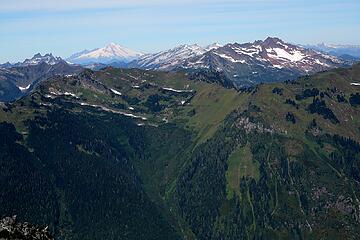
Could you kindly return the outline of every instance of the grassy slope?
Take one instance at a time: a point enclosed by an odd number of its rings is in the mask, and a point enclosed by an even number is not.
[[[332,110],[339,120],[341,124],[334,124],[317,114],[309,114],[306,110],[307,106],[312,102],[312,98],[296,102],[299,104],[299,110],[291,105],[284,103],[287,98],[295,99],[295,94],[301,94],[302,90],[306,89],[317,88],[328,93],[332,93],[328,90],[335,87],[337,87],[337,93],[345,93],[345,98],[349,99],[350,95],[360,91],[359,86],[353,86],[349,83],[356,82],[360,82],[360,68],[359,65],[349,70],[338,69],[330,72],[320,73],[310,78],[303,78],[298,81],[299,85],[295,84],[289,84],[279,83],[275,84],[261,85],[256,93],[251,99],[253,104],[261,106],[262,111],[261,116],[264,120],[275,128],[286,132],[291,136],[300,140],[304,140],[304,131],[308,126],[312,119],[316,119],[316,121],[325,132],[342,135],[360,141],[360,137],[358,128],[360,124],[360,119],[359,108],[351,107],[350,103],[337,103],[336,94],[331,98],[325,96],[326,105]],[[286,121],[285,116],[287,112],[292,112],[298,121],[294,124]],[[283,95],[273,94],[272,90],[276,87],[283,89]]]
[[[243,177],[248,178],[252,178],[258,181],[259,179],[259,163],[253,160],[251,150],[249,144],[247,144],[243,147],[239,147],[232,153],[228,159],[228,169],[226,173],[227,183],[227,198],[229,199],[233,198],[233,194],[237,194],[240,195],[239,188],[240,190],[240,182]]]
[[[230,240],[235,231],[247,232],[247,238],[259,236],[286,239],[299,237],[309,239],[329,238],[340,239],[355,237],[359,230],[355,216],[343,209],[344,199],[349,202],[345,208],[356,208],[359,197],[359,184],[351,173],[346,168],[346,163],[341,165],[332,160],[332,155],[343,148],[333,143],[323,143],[308,136],[307,132],[311,132],[310,124],[315,118],[318,132],[310,133],[319,136],[328,134],[342,136],[360,142],[360,116],[359,107],[351,106],[349,102],[350,95],[359,92],[359,87],[351,85],[352,82],[360,82],[360,64],[350,69],[342,69],[321,73],[311,77],[305,77],[296,82],[259,85],[251,94],[247,94],[245,102],[235,115],[239,120],[244,116],[248,116],[253,124],[260,124],[273,130],[273,137],[264,141],[265,135],[252,135],[254,131],[233,134],[244,134],[251,137],[251,153],[244,154],[244,144],[239,144],[229,156],[225,167],[219,162],[225,153],[218,149],[217,157],[212,155],[210,142],[198,146],[206,157],[205,159],[192,158],[193,164],[188,166],[183,174],[183,179],[178,186],[178,195],[183,215],[191,221],[192,227],[201,239],[209,238],[208,226],[212,224],[217,237],[226,235]],[[315,97],[324,101],[326,105],[335,115],[340,122],[336,124],[316,113],[311,114],[307,109],[313,101],[313,97],[296,101],[296,95],[301,95],[305,89],[317,88],[323,95],[319,94]],[[259,184],[251,181],[252,177],[240,182],[239,178],[248,174],[244,171],[239,172],[240,167],[248,164],[251,154],[262,165]],[[218,207],[200,207],[208,199],[221,199],[222,188],[209,182],[208,177],[223,179],[215,174],[223,175],[226,179],[227,197]],[[237,222],[246,226],[242,231],[228,226],[243,217],[245,222]],[[220,133],[230,131],[228,135],[237,128],[237,119],[234,123],[230,120],[228,128],[221,129]],[[219,137],[215,138],[219,145],[224,141],[237,142],[237,137]],[[235,201],[234,192],[239,196],[242,213],[238,213],[236,208],[231,201]],[[292,113],[296,120],[295,124],[285,119],[288,112]],[[298,107],[285,103],[286,99],[293,99]],[[357,159],[359,155],[352,151],[349,159]],[[346,102],[338,102],[337,95],[343,95]],[[271,226],[263,227],[265,219],[270,219]],[[201,186],[204,192],[200,193],[196,186]],[[281,94],[276,94],[275,88],[281,89]],[[194,210],[201,216],[194,215]],[[197,216],[199,220],[191,220]],[[358,169],[354,165],[351,169]]]

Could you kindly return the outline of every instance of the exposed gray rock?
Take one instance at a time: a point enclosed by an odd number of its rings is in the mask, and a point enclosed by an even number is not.
[[[55,239],[49,234],[47,227],[43,228],[32,225],[26,222],[22,223],[18,222],[16,216],[12,216],[14,217],[6,217],[0,220],[0,240],[51,240]]]

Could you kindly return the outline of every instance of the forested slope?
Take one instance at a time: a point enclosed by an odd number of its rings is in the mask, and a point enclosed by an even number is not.
[[[349,69],[340,69],[285,83],[265,84],[240,92],[224,88],[203,76],[190,78],[185,74],[107,68],[97,72],[86,71],[76,76],[52,78],[45,82],[31,95],[0,108],[0,162],[0,215],[8,216],[16,214],[33,224],[48,225],[58,239],[316,239],[355,239],[360,233],[359,223],[360,219],[359,185],[360,179],[360,102],[359,87],[351,84],[360,82],[360,66],[356,65]]]

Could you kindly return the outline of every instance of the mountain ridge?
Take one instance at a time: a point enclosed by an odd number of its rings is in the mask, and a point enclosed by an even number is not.
[[[54,65],[62,62],[66,62],[61,57],[57,57],[55,56],[51,53],[47,53],[43,55],[40,53],[36,53],[38,54],[34,54],[34,55],[32,58],[26,59],[22,62],[14,63],[13,64],[9,62],[2,64],[0,64],[0,68],[5,68],[20,67],[24,67],[37,65],[43,63],[45,63],[49,65]]]
[[[241,87],[254,85],[258,83],[270,81],[282,81],[290,79],[294,79],[300,76],[326,70],[337,67],[349,65],[349,63],[336,57],[311,50],[306,49],[299,46],[287,43],[278,38],[269,37],[264,40],[257,40],[252,43],[230,43],[222,46],[217,44],[215,48],[207,50],[196,45],[184,45],[165,51],[154,54],[146,55],[130,63],[127,67],[136,68],[160,70],[177,70],[181,69],[186,71],[203,70],[222,71],[233,82],[235,87]]]
[[[251,87],[260,83],[293,80],[302,76],[338,67],[349,66],[358,60],[346,56],[340,57],[285,42],[279,38],[269,37],[263,40],[257,40],[251,43],[229,43],[225,45],[214,43],[203,47],[197,44],[185,44],[153,54],[145,54],[125,48],[112,42],[104,47],[91,50],[85,50],[74,54],[65,61],[59,57],[54,57],[50,52],[44,55],[36,54],[31,58],[15,64],[7,63],[0,65],[0,69],[9,69],[19,67],[34,67],[44,63],[50,66],[60,65],[69,67],[69,71],[59,71],[67,74],[78,73],[81,67],[99,70],[108,66],[123,68],[137,68],[149,70],[178,71],[183,71],[195,76],[203,76],[207,75],[207,79],[212,79],[216,82],[227,87],[231,86],[237,89]],[[32,84],[28,81],[21,81],[20,85],[13,82],[2,83],[4,88],[15,92],[12,96],[18,96],[29,92]],[[22,79],[21,74],[15,75],[10,78],[16,81],[16,78]],[[9,71],[1,70],[2,76],[9,75]],[[71,60],[78,64],[70,64]],[[70,72],[70,66],[74,71]],[[55,70],[52,74],[58,74]],[[1,98],[4,100],[13,98]]]
[[[56,58],[51,55],[53,54],[47,54],[43,56],[36,54],[32,59],[26,59],[23,63],[13,64],[6,68],[0,68],[0,102],[10,102],[29,94],[35,89],[37,85],[46,80],[56,75],[71,75],[79,73],[84,70],[81,66],[69,64],[60,58]]]

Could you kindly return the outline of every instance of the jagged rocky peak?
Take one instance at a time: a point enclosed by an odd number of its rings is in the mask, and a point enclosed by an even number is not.
[[[285,44],[285,42],[281,39],[277,37],[267,37],[263,42],[264,44],[269,45]]]
[[[60,57],[54,57],[52,53],[48,53],[44,55],[37,53],[31,59],[27,59],[20,65],[23,66],[36,65],[41,63],[45,63],[50,65],[54,65],[63,61]]]
[[[37,58],[41,58],[43,56],[39,53],[38,53],[34,55],[32,59]]]

